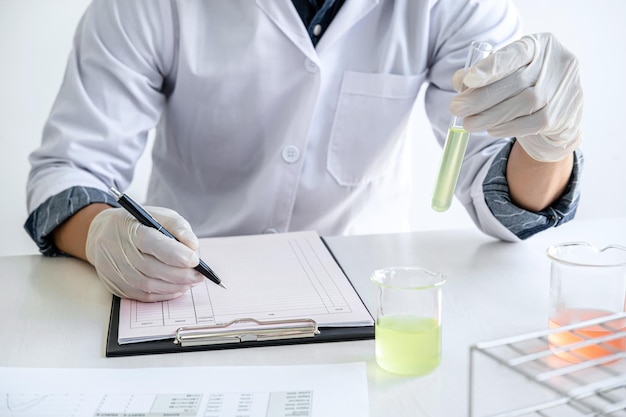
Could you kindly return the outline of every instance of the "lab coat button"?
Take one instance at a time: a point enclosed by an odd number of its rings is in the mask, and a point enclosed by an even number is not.
[[[288,145],[283,149],[282,153],[282,157],[285,162],[290,163],[294,163],[299,160],[300,153],[299,149],[296,146],[292,145]]]
[[[311,60],[307,58],[304,63],[304,64],[306,71],[312,74],[314,74],[318,72],[319,70],[319,68],[317,64]]]
[[[268,228],[263,231],[264,234],[276,234],[277,232],[277,230],[273,228]]]
[[[314,26],[313,30],[313,34],[314,36],[318,36],[320,35],[322,30],[322,26],[319,24],[318,24]]]

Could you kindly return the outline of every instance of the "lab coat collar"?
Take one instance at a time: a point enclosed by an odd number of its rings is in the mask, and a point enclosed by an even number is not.
[[[317,44],[317,52],[320,53],[327,48],[344,34],[353,26],[362,19],[380,3],[380,0],[346,0],[328,28]]]
[[[344,3],[330,26],[326,31],[318,44],[318,51],[313,46],[306,29],[302,23],[301,19],[291,1],[292,0],[256,0],[256,4],[299,49],[309,58],[315,61],[317,60],[317,53],[331,44],[345,33],[348,29],[359,21],[378,4],[381,0],[348,0]]]

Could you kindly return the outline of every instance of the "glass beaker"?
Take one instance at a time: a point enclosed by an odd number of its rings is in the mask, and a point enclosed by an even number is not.
[[[377,285],[378,297],[375,331],[376,361],[380,367],[393,373],[404,375],[421,375],[431,372],[439,365],[441,358],[441,328],[442,324],[441,305],[441,289],[446,280],[444,275],[416,267],[390,267],[374,271],[371,279]]]
[[[601,249],[585,242],[568,242],[548,247],[547,255],[551,261],[549,328],[554,329],[618,313],[625,311],[626,279],[626,247],[611,245]],[[622,321],[611,323],[611,328],[599,325],[591,325],[575,331],[557,331],[549,336],[549,342],[554,347],[561,347],[608,335],[617,331],[625,330],[626,324]],[[574,362],[597,358],[624,350],[626,346],[623,337],[603,344],[596,344],[571,350],[571,354],[566,351],[555,350],[556,354],[562,358]]]

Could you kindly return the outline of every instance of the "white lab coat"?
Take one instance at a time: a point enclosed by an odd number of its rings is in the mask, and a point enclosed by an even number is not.
[[[28,185],[28,207],[31,212],[48,197],[76,184],[108,190],[111,185],[124,190],[132,179],[135,164],[144,149],[149,131],[156,126],[152,171],[146,204],[173,208],[186,217],[199,237],[310,229],[325,235],[406,230],[411,187],[404,127],[421,85],[428,81],[425,106],[439,142],[443,142],[449,119],[448,104],[453,95],[450,76],[463,65],[469,41],[477,38],[500,46],[519,36],[520,23],[511,3],[504,0],[347,0],[315,49],[291,0],[95,0],[79,24],[64,81],[44,130],[42,147],[31,155],[32,170]],[[484,135],[472,135],[456,194],[480,229],[503,239],[515,238],[493,217],[483,199],[482,182],[491,159],[504,143]],[[419,148],[420,138],[411,138]]]

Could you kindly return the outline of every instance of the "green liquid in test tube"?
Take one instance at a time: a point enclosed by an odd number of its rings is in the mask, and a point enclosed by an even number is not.
[[[442,212],[448,210],[451,204],[461,168],[470,135],[468,131],[463,128],[463,122],[462,118],[451,116],[449,127],[445,142],[440,166],[431,202],[431,206],[435,211]],[[464,69],[466,71],[477,62],[490,54],[493,48],[489,43],[484,42],[474,41],[470,46]]]

